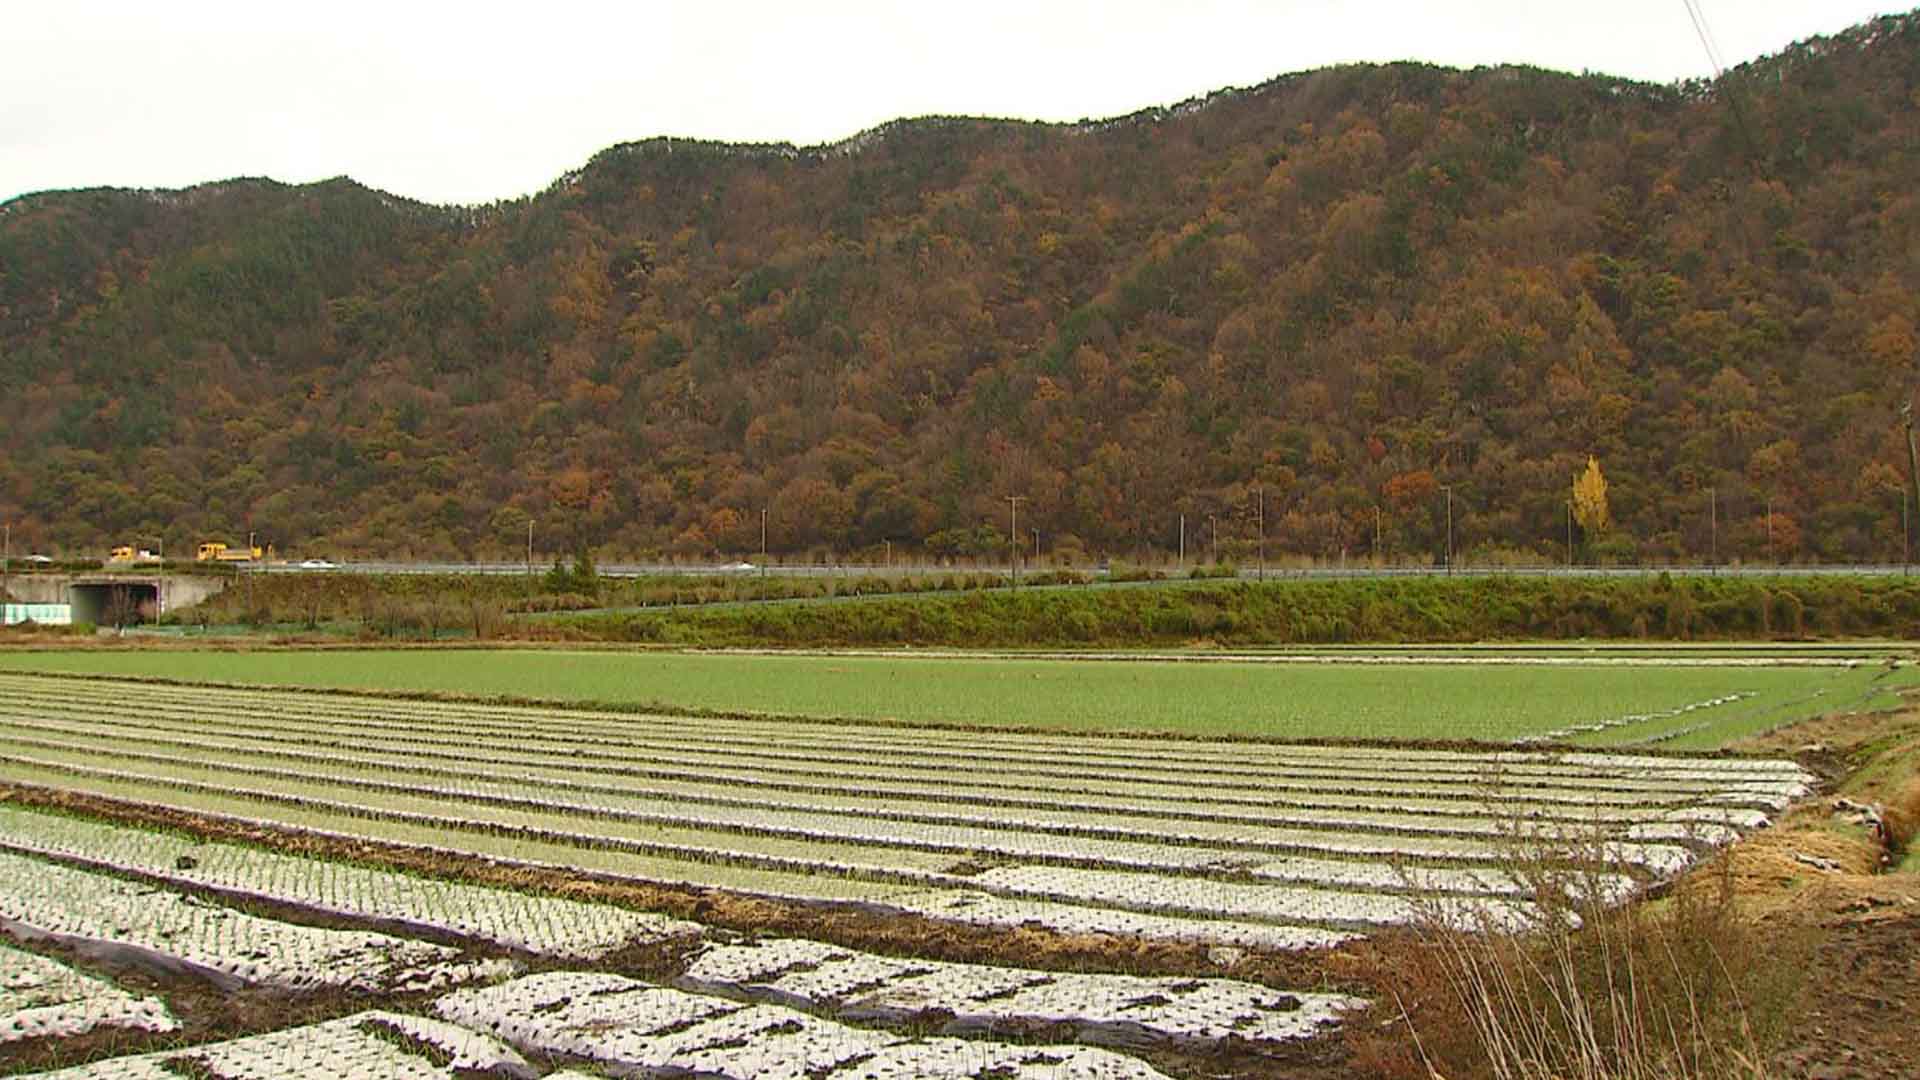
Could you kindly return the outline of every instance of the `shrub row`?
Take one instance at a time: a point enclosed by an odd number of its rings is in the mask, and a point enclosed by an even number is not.
[[[701,645],[903,645],[993,647],[1125,647],[1212,643],[1226,646],[1602,639],[1734,640],[1920,636],[1920,580],[1901,577],[1712,578],[1651,576],[1627,578],[1453,578],[1200,582],[1143,588],[1027,589],[899,597],[860,602],[586,614],[567,618],[567,629],[598,639]]]

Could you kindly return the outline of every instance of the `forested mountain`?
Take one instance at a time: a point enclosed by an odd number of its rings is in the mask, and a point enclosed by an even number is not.
[[[1592,455],[1604,470],[1613,526],[1576,539],[1598,558],[1765,558],[1768,514],[1782,559],[1898,559],[1905,449],[1898,413],[1916,379],[1920,228],[1920,11],[1798,45],[1709,82],[1662,86],[1520,68],[1336,67],[1106,122],[1061,125],[947,118],[900,121],[830,147],[742,146],[660,139],[610,148],[536,197],[479,208],[431,208],[338,180],[304,187],[241,179],[178,192],[101,190],[28,195],[0,207],[0,517],[14,522],[15,549],[262,535],[289,549],[345,555],[485,557],[521,551],[530,514],[544,551],[585,543],[604,558],[757,550],[764,507],[775,552],[1000,551],[1016,495],[1023,543],[1118,555],[1172,547],[1184,512],[1190,550],[1251,537],[1263,496],[1268,553],[1340,557],[1428,559],[1444,548],[1449,488],[1456,546],[1471,557],[1564,557],[1569,487]]]

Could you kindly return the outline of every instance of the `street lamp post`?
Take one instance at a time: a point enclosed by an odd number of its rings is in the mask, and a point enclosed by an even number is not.
[[[1217,516],[1209,513],[1208,518],[1210,536],[1211,558],[1212,563],[1216,568],[1219,564],[1217,537]]]
[[[1453,526],[1452,503],[1452,485],[1441,485],[1446,497],[1446,572],[1451,576],[1453,569]]]
[[[1710,501],[1710,566],[1717,566],[1717,489],[1709,487]]]
[[[1183,513],[1179,515],[1179,556],[1178,567],[1184,570],[1185,552],[1185,518]]]
[[[763,507],[761,518],[761,543],[760,547],[761,561],[761,576],[766,577],[768,570],[767,540],[768,524],[768,508]]]

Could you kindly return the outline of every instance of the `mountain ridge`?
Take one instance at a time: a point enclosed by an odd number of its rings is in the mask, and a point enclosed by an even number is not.
[[[556,548],[690,556],[757,549],[763,508],[775,551],[858,553],[888,545],[961,555],[1003,551],[1007,494],[1052,548],[1116,554],[1176,547],[1179,515],[1216,522],[1224,555],[1251,545],[1261,495],[1270,552],[1342,558],[1436,559],[1444,551],[1443,486],[1457,500],[1456,547],[1488,560],[1564,558],[1563,501],[1588,453],[1608,471],[1618,530],[1575,540],[1589,558],[1883,559],[1899,550],[1901,467],[1892,414],[1912,373],[1914,233],[1916,17],[1902,14],[1799,46],[1706,82],[1658,86],[1508,66],[1459,71],[1414,64],[1328,68],[1089,125],[935,117],[892,122],[814,150],[654,138],[607,148],[533,197],[479,206],[438,208],[337,178],[309,186],[240,179],[168,193],[48,192],[0,204],[0,394],[18,406],[0,441],[0,511],[40,543],[78,548],[162,530],[175,544],[253,527],[293,547],[354,555],[484,556],[518,549],[531,516]]]

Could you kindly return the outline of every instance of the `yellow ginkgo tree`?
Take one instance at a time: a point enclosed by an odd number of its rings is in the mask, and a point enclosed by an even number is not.
[[[1610,523],[1607,493],[1607,483],[1597,458],[1590,455],[1585,471],[1574,479],[1572,487],[1572,502],[1574,518],[1589,539],[1604,532]]]

